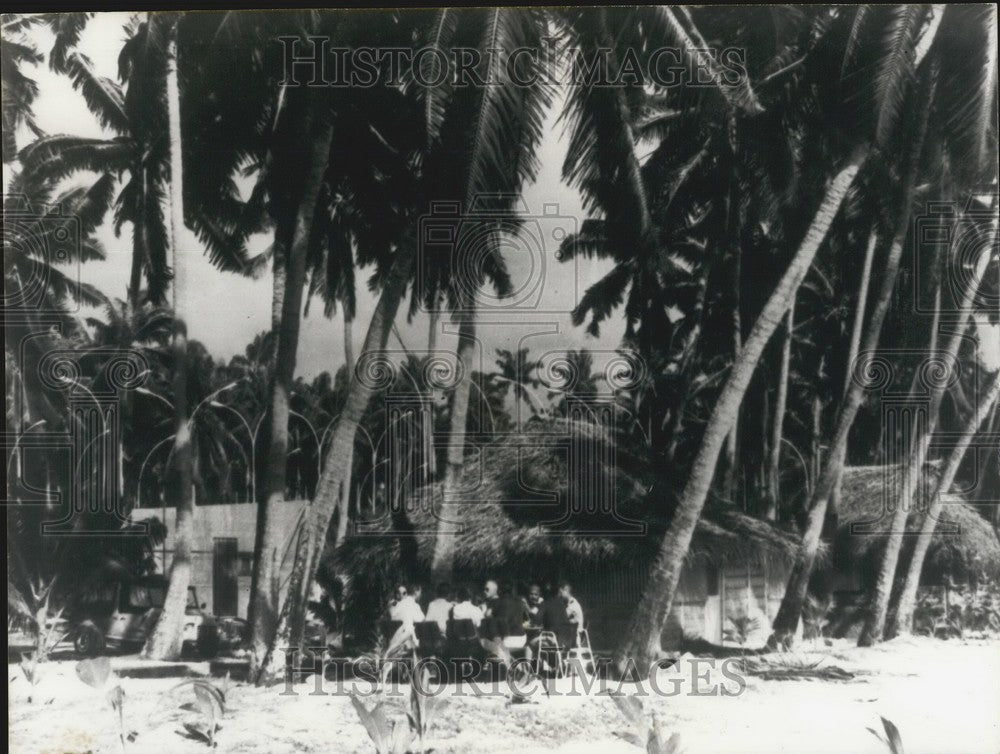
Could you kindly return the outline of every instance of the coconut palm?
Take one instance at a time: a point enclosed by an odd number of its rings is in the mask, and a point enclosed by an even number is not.
[[[929,501],[906,573],[895,614],[889,632],[892,636],[911,633],[918,589],[925,558],[942,511],[943,498],[949,491],[970,443],[996,404],[1000,391],[1000,372],[992,377],[992,382],[981,397],[978,405],[966,423],[961,436],[949,456],[930,496]]]
[[[184,616],[191,571],[191,553],[194,535],[193,455],[187,389],[187,330],[184,297],[188,283],[185,254],[179,247],[184,221],[183,196],[182,139],[178,74],[177,19],[172,19],[166,55],[166,99],[168,115],[170,181],[169,185],[170,247],[173,262],[172,301],[175,321],[171,349],[173,360],[173,395],[175,411],[175,431],[173,447],[173,457],[177,474],[176,511],[173,558],[169,576],[169,585],[161,616],[155,631],[147,641],[142,654],[152,659],[174,659],[180,655]]]
[[[468,209],[475,197],[500,190],[508,192],[499,208],[510,218],[511,196],[533,169],[530,149],[523,149],[521,143],[536,144],[540,134],[541,104],[537,88],[491,87],[467,87],[449,91],[446,86],[426,89],[424,139],[430,153],[448,148],[454,157],[454,143],[468,144],[461,160],[428,160],[422,181],[431,189],[420,196],[455,197]],[[344,461],[353,446],[355,432],[373,388],[358,378],[352,382],[341,418],[334,432],[323,475],[307,519],[294,564],[288,602],[283,612],[283,638],[299,637],[305,597],[303,587],[316,569],[345,470]],[[420,36],[434,38],[434,29],[459,35],[454,43],[466,35],[478,45],[505,49],[539,36],[533,11],[490,10],[465,12],[453,26],[454,11],[418,16],[420,24],[426,24]],[[396,247],[388,273],[383,278],[382,292],[366,337],[364,352],[369,353],[383,349],[412,268],[413,243]],[[477,278],[454,290],[456,308],[468,312],[483,278]],[[470,387],[461,383],[453,396],[453,426],[462,417],[456,437],[461,436]],[[460,356],[471,364],[470,317],[463,315],[464,331],[460,337]],[[489,249],[497,243],[487,232],[484,260],[496,259]],[[452,468],[458,468],[462,460],[457,451],[449,458]],[[490,269],[474,266],[473,277],[486,274]],[[511,161],[511,154],[526,156]]]
[[[990,84],[990,77],[964,57],[960,63],[950,52],[957,38],[964,34],[982,34],[986,18],[968,9],[947,8],[939,24],[922,24],[932,10],[922,6],[892,6],[869,13],[855,12],[844,18],[843,85],[851,96],[850,115],[870,127],[873,140],[885,153],[885,161],[899,178],[891,179],[903,189],[891,205],[884,207],[875,227],[888,251],[881,286],[866,328],[861,353],[876,351],[883,321],[889,307],[903,249],[907,239],[914,189],[926,175],[922,162],[923,152],[949,154],[948,160],[926,160],[931,165],[952,165],[950,174],[931,176],[948,194],[961,184],[980,179],[978,163],[984,143],[980,131],[996,127],[976,114],[982,109],[959,107],[954,86],[964,84],[964,100],[979,104],[995,99],[995,84]],[[772,642],[787,642],[795,632],[803,607],[829,501],[843,465],[848,435],[863,398],[864,380],[854,379],[841,404],[829,453],[808,505],[808,521],[783,601],[774,623]],[[909,152],[893,156],[887,144],[907,145]],[[872,81],[861,72],[873,67],[882,73]],[[880,192],[884,183],[874,182],[870,192]],[[983,40],[987,59],[992,41]],[[901,133],[907,136],[890,139],[890,135]],[[935,101],[935,108],[927,108],[927,101]],[[962,112],[962,117],[956,119],[949,114]]]
[[[527,403],[531,415],[535,415],[538,411],[537,405],[531,401],[532,395],[528,390],[538,387],[540,383],[536,375],[541,363],[537,360],[529,359],[529,348],[521,348],[515,353],[505,349],[497,349],[497,358],[495,362],[499,371],[491,376],[501,384],[505,397],[508,389],[512,389],[515,405],[518,415],[520,414],[520,403]]]
[[[3,161],[5,165],[13,161],[18,151],[17,142],[17,131],[24,125],[37,137],[44,134],[35,121],[32,106],[38,94],[37,82],[26,74],[23,69],[24,64],[33,65],[41,63],[45,58],[26,33],[42,20],[37,16],[18,14],[2,14],[0,18],[2,39],[1,45],[3,94],[2,103]]]

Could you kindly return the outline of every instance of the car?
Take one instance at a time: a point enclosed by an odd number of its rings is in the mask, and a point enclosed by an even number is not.
[[[76,651],[86,657],[98,656],[108,650],[139,651],[154,630],[162,614],[169,583],[164,575],[142,577],[126,583],[119,583],[116,588],[113,611],[105,615],[93,615],[80,619],[69,629]],[[217,619],[204,611],[204,604],[198,601],[196,589],[192,585],[188,590],[182,637],[182,656],[206,659],[217,655],[220,642]]]

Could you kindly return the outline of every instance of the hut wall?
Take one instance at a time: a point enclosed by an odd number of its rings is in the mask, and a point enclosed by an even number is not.
[[[723,643],[726,630],[734,627],[729,618],[738,619],[748,614],[757,619],[757,628],[747,636],[747,645],[759,645],[766,641],[770,626],[779,608],[788,576],[788,567],[774,558],[753,563],[743,560],[728,560],[721,569],[702,560],[685,566],[662,639],[663,647],[677,647],[682,638],[700,638],[718,644]],[[648,568],[612,569],[591,575],[579,575],[573,585],[575,594],[583,607],[594,650],[611,651],[629,628],[629,621],[641,597],[648,573]]]

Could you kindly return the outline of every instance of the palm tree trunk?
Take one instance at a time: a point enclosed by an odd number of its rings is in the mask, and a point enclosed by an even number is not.
[[[891,595],[908,515],[926,460],[932,435],[935,430],[947,379],[938,379],[932,384],[925,431],[917,440],[901,480],[900,491],[882,558],[869,615],[858,641],[858,646],[870,646],[883,638]],[[970,317],[970,310],[992,253],[992,245],[987,245],[983,250],[959,303],[960,319],[957,329],[952,333],[945,350],[944,368],[949,371],[953,362],[957,365],[958,351]]]
[[[350,512],[350,502],[353,466],[353,447],[352,445],[350,458],[348,459],[345,478],[341,486],[339,503],[338,522],[335,543],[338,545],[345,539]],[[352,318],[348,317],[345,309],[344,318],[345,363],[348,377],[352,374],[355,367],[353,348]]]
[[[786,646],[796,632],[805,603],[810,579],[818,550],[828,504],[837,480],[842,474],[849,433],[864,397],[865,382],[857,377],[857,365],[852,362],[849,388],[838,416],[834,438],[823,470],[816,482],[809,505],[807,522],[780,608],[773,623],[769,646]],[[908,215],[902,220],[890,247],[878,298],[875,303],[871,318],[865,331],[864,352],[871,353],[877,349],[883,322],[890,306],[909,224]]]
[[[285,249],[284,228],[276,230],[272,251],[272,267],[273,273],[271,327],[272,337],[271,352],[267,354],[267,368],[272,380],[274,376],[275,350],[280,335],[281,321],[286,284]],[[266,526],[268,515],[267,494],[258,494],[254,502],[257,506],[250,595],[248,610],[248,622],[252,627],[256,622],[256,614],[259,592],[271,594],[267,589],[261,591],[261,570]],[[258,485],[258,479],[254,479],[254,488],[266,492],[265,485]],[[269,448],[270,443],[265,434],[264,448]],[[256,453],[256,449],[252,447],[252,452]]]
[[[953,449],[932,496],[932,502],[922,524],[907,571],[895,616],[889,632],[893,635],[907,635],[911,633],[918,589],[924,561],[943,507],[943,498],[948,492],[973,437],[989,415],[1000,394],[1000,371],[998,371],[991,386],[968,422],[959,441]]]
[[[859,163],[847,165],[832,181],[801,244],[781,280],[759,315],[723,388],[708,423],[686,485],[666,534],[625,638],[615,654],[616,664],[621,671],[631,658],[640,671],[658,658],[662,631],[667,619],[684,562],[714,475],[719,455],[765,346],[787,311],[831,225],[859,169]]]
[[[739,468],[739,446],[740,410],[738,406],[735,419],[728,435],[725,447],[725,472],[723,494],[727,502],[734,503],[738,480]],[[735,364],[739,359],[742,345],[741,304],[741,251],[738,241],[733,245],[734,255],[734,302],[732,315],[733,337],[733,359]],[[733,222],[732,189],[730,193],[729,224],[729,233],[731,238],[735,238],[738,232],[737,223]]]
[[[344,334],[344,349],[345,363],[349,377],[355,365],[353,341],[353,318],[347,316],[347,312],[344,310],[343,336]]]
[[[460,484],[464,464],[465,444],[464,438],[467,426],[468,408],[472,382],[472,361],[476,345],[475,334],[475,309],[470,307],[471,311],[464,315],[459,327],[457,356],[461,379],[455,388],[452,399],[445,477],[440,509],[437,519],[437,530],[431,568],[431,582],[437,584],[452,581],[453,560],[456,534],[453,530],[457,510],[452,501]]]
[[[766,514],[767,519],[773,521],[777,519],[780,496],[780,454],[783,435],[784,414],[786,409],[791,356],[791,346],[794,328],[794,309],[795,303],[794,296],[787,315],[785,336],[783,341],[782,356],[773,421],[773,429],[771,438],[768,477],[768,508]]]
[[[440,311],[436,303],[429,312],[428,339],[428,351],[431,355],[436,351],[437,343],[438,330],[440,319]]]
[[[852,370],[859,351],[867,304],[871,272],[875,250],[877,243],[877,232],[873,229],[870,233],[863,266],[851,335],[844,386],[844,398],[852,385]],[[838,471],[831,501],[834,511],[839,510],[839,506],[842,484],[842,474],[846,459],[846,443],[835,460]]]
[[[352,454],[357,429],[377,386],[379,365],[376,359],[360,378],[357,370],[352,374],[344,407],[334,431],[314,499],[305,511],[303,526],[297,541],[291,575],[275,639],[269,650],[269,659],[256,676],[257,681],[283,673],[286,649],[301,646],[307,591],[326,542],[328,531]],[[413,250],[403,245],[396,252],[391,271],[385,282],[367,332],[361,355],[384,352],[412,268]]]
[[[183,198],[182,147],[178,74],[177,24],[176,20],[171,31],[167,52],[166,90],[168,113],[171,177],[169,190],[170,216],[170,240],[173,268],[172,290],[175,325],[172,347],[174,360],[173,375],[173,396],[175,411],[175,436],[172,453],[176,471],[177,514],[174,535],[174,549],[167,593],[162,614],[143,651],[144,657],[157,660],[175,659],[180,656],[184,618],[191,572],[191,556],[194,531],[193,518],[194,510],[191,430],[187,397],[187,337],[184,300],[187,284],[185,252],[179,252],[180,237],[184,223]]]
[[[305,130],[312,140],[307,171],[297,212],[292,239],[286,261],[286,277],[268,415],[268,448],[264,482],[265,510],[271,511],[284,501],[288,447],[289,399],[294,380],[300,327],[309,240],[318,197],[329,161],[333,127],[328,123],[312,122],[307,119]],[[281,535],[274,522],[274,516],[265,514],[257,590],[253,597],[256,603],[253,627],[253,650],[251,654],[251,673],[255,675],[265,659],[277,625],[278,609],[276,587],[280,559]],[[318,122],[323,117],[313,113]]]

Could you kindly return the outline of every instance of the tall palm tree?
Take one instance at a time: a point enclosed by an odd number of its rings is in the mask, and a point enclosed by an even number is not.
[[[856,94],[847,110],[858,122],[867,123],[875,142],[902,189],[873,229],[884,239],[891,238],[879,292],[866,328],[861,352],[876,352],[882,325],[889,306],[907,235],[915,189],[928,167],[948,163],[950,174],[930,177],[949,194],[961,183],[975,183],[981,175],[976,161],[983,157],[981,129],[996,128],[980,116],[981,107],[969,109],[959,102],[995,102],[995,83],[990,85],[990,75],[978,70],[976,63],[953,55],[959,37],[982,35],[985,25],[982,10],[949,7],[938,25],[921,23],[932,10],[922,6],[891,6],[870,14],[859,10],[842,20],[851,24],[842,53],[845,87]],[[848,436],[863,398],[864,380],[854,379],[842,401],[828,456],[807,507],[808,518],[798,552],[773,629],[772,643],[787,643],[795,632],[803,608],[828,506],[845,458]],[[922,161],[926,143],[927,153],[944,152],[949,159]],[[873,81],[862,72],[874,67],[881,72]],[[906,145],[907,152],[893,155],[890,145]],[[878,193],[885,184],[876,182],[870,192]],[[984,40],[983,49],[988,50],[994,42]],[[962,112],[961,119],[948,114]]]
[[[859,646],[867,646],[880,641],[885,630],[890,601],[907,520],[914,497],[918,492],[920,478],[923,471],[933,434],[938,424],[941,404],[947,385],[945,379],[931,383],[926,425],[922,434],[913,439],[907,463],[903,470],[898,496],[893,513],[868,618],[859,638]],[[999,230],[995,218],[985,247],[980,253],[958,303],[959,324],[949,337],[942,355],[944,367],[949,373],[958,360],[959,350],[969,323],[972,308],[987,268],[994,260],[993,250]],[[992,210],[998,210],[995,201]]]
[[[927,511],[924,516],[905,577],[899,600],[890,630],[891,635],[903,635],[911,633],[919,583],[925,558],[943,509],[943,498],[949,491],[971,441],[996,404],[1000,393],[1000,372],[994,375],[990,386],[981,397],[978,405],[965,426],[962,434],[948,458],[931,494]]]
[[[193,462],[189,409],[187,397],[187,331],[185,298],[189,281],[185,252],[180,250],[181,236],[184,226],[181,116],[177,41],[178,19],[174,18],[169,32],[165,91],[168,114],[170,181],[169,188],[170,246],[173,265],[172,300],[175,322],[171,348],[173,357],[173,395],[175,410],[175,434],[173,446],[173,456],[176,472],[176,519],[173,554],[169,577],[169,585],[161,616],[143,651],[144,656],[157,660],[174,659],[180,656],[183,625],[192,565],[191,560],[194,532]]]
[[[446,151],[453,142],[468,144],[462,160],[427,159],[422,180],[426,187],[419,196],[455,196],[468,207],[472,199],[485,192],[508,191],[506,202],[533,168],[533,163],[518,159],[511,162],[507,144],[530,156],[531,150],[521,150],[520,142],[536,143],[540,134],[541,104],[536,90],[489,86],[460,88],[449,92],[447,87],[427,88],[424,145],[430,153]],[[286,604],[283,609],[279,643],[286,645],[299,643],[306,587],[318,564],[346,469],[344,462],[353,446],[356,431],[374,387],[355,377],[350,386],[343,411],[335,429],[321,480],[307,516],[297,550]],[[434,36],[433,29],[457,30],[473,37],[469,42],[506,49],[538,35],[538,28],[530,23],[533,11],[466,11],[457,26],[451,24],[456,12],[416,15],[423,27],[418,32],[425,38]],[[395,247],[388,271],[382,278],[382,291],[365,340],[362,358],[373,352],[383,350],[412,269],[415,251],[412,239]],[[454,289],[454,303],[467,312],[478,282]],[[460,400],[463,393],[468,396],[469,385],[459,386],[453,398],[453,416],[466,416]],[[471,357],[471,338],[462,337],[463,358]],[[462,460],[453,454],[453,469]],[[487,250],[486,260],[498,258]],[[466,333],[471,318],[464,316]],[[449,174],[449,167],[459,172]]]
[[[662,543],[625,640],[616,652],[616,663],[623,669],[631,659],[638,668],[647,668],[659,658],[661,634],[672,604],[673,597],[693,534],[709,491],[720,451],[733,424],[741,401],[765,346],[787,311],[859,170],[858,162],[850,162],[832,180],[807,232],[782,279],[755,322],[714,408],[689,477]]]

